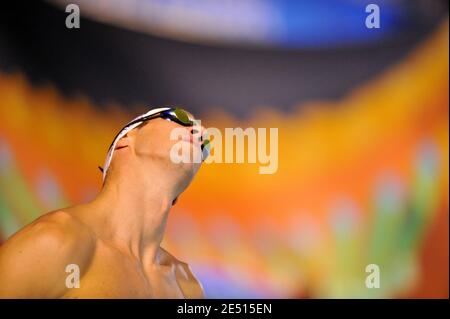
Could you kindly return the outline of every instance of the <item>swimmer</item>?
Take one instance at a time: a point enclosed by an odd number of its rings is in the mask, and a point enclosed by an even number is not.
[[[103,186],[98,195],[90,202],[62,209],[45,214],[13,235],[0,248],[0,298],[204,298],[203,288],[192,272],[188,264],[179,260],[161,247],[169,211],[180,194],[186,189],[201,166],[201,161],[174,163],[169,156],[173,145],[180,142],[170,138],[171,131],[176,128],[185,130],[187,138],[181,141],[194,155],[207,156],[205,146],[208,141],[204,137],[204,128],[198,125],[191,114],[181,108],[159,108],[151,110],[128,123],[117,135],[109,149],[103,169]],[[66,283],[69,273],[65,271],[69,265],[80,272],[78,285],[71,286]]]

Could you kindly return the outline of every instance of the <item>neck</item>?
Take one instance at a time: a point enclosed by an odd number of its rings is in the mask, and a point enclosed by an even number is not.
[[[95,206],[88,210],[96,212],[91,217],[91,224],[97,225],[96,233],[104,240],[109,242],[122,251],[130,254],[141,260],[146,259],[147,262],[157,262],[158,252],[163,237],[170,208],[177,193],[170,178],[161,174],[161,169],[153,169],[146,168],[145,174],[136,170],[134,171],[128,168],[126,174],[114,172],[97,197],[87,205]]]

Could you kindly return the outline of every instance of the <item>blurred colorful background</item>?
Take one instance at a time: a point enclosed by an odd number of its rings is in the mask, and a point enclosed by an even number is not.
[[[124,123],[152,106],[182,105],[193,112],[208,127],[277,127],[279,131],[279,165],[276,175],[259,175],[258,164],[206,164],[172,210],[163,246],[180,259],[189,263],[202,283],[207,297],[268,298],[448,298],[449,248],[449,122],[448,118],[449,52],[448,2],[444,1],[273,1],[269,0],[185,1],[130,0],[126,1],[66,1],[2,2],[0,13],[0,241],[6,240],[10,235],[45,212],[92,199],[102,186],[98,165],[102,165],[109,143]],[[373,2],[380,6],[381,29],[370,29],[365,27],[366,5]],[[80,29],[66,29],[66,4],[78,3],[81,15]],[[367,264],[380,266],[380,289],[368,289],[365,284]]]

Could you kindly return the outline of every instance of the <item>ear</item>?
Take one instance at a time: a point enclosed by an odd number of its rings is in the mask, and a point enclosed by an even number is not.
[[[132,140],[128,133],[119,140],[118,141],[116,145],[115,150],[121,149],[127,147],[131,145],[131,140]]]

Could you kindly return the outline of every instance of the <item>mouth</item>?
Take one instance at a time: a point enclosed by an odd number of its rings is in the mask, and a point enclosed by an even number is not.
[[[211,147],[209,139],[204,139],[202,145],[201,143],[202,158],[203,162],[210,154],[210,149]]]

